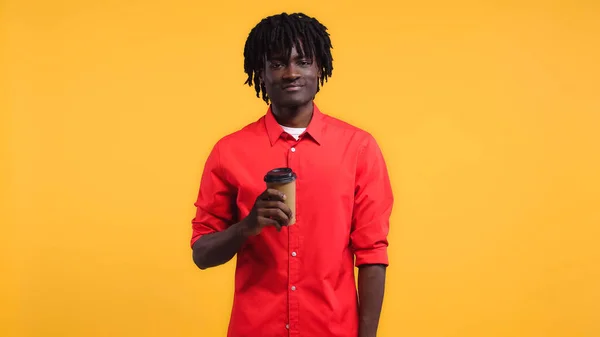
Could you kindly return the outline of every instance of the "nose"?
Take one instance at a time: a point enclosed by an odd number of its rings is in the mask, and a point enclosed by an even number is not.
[[[283,78],[291,81],[296,79],[300,77],[300,74],[298,68],[294,62],[290,62],[285,69],[283,73]]]

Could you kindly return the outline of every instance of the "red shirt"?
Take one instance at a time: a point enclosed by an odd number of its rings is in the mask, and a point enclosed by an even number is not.
[[[309,125],[298,141],[282,130],[269,108],[266,115],[238,131],[224,137],[217,142],[206,162],[196,203],[197,211],[193,224],[192,244],[203,235],[222,230],[248,215],[256,199],[267,187],[263,179],[267,171],[279,167],[289,167],[297,174],[296,189],[296,223],[277,232],[272,226],[264,228],[260,234],[247,240],[237,255],[234,299],[228,331],[228,337],[358,337],[358,302],[353,266],[364,264],[388,264],[387,239],[393,196],[384,159],[374,138],[365,131],[322,113],[315,105],[313,116]]]

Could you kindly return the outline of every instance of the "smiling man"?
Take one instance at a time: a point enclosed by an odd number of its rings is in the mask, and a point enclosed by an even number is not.
[[[228,332],[228,337],[268,337],[291,336],[316,337],[376,337],[384,294],[385,272],[388,265],[387,240],[393,197],[385,161],[375,139],[369,133],[320,111],[314,101],[315,95],[332,74],[331,40],[325,26],[315,19],[300,13],[290,14],[283,13],[265,18],[252,29],[246,41],[244,68],[248,76],[246,84],[251,85],[268,106],[264,116],[243,128],[220,139],[213,148],[206,162],[196,203],[196,214],[192,222],[193,261],[201,270],[226,263],[237,255],[234,297]],[[280,167],[291,168],[296,174],[296,214],[284,203],[287,196],[275,190],[267,189],[263,178],[268,171]],[[355,283],[354,266],[358,267],[358,284]]]

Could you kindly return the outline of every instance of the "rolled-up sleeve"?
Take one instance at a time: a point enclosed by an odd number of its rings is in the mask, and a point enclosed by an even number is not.
[[[217,143],[213,148],[207,159],[204,167],[196,202],[194,204],[196,208],[196,214],[192,221],[192,228],[191,247],[202,236],[208,234],[224,230],[230,225],[233,220],[234,214],[235,190],[233,186],[229,183],[222,167],[220,157],[220,143]]]
[[[382,153],[375,139],[370,134],[361,148],[358,159],[356,173],[355,199],[352,219],[351,242],[351,247],[355,255],[355,263],[356,267],[366,264],[380,264],[389,265],[387,250],[388,244],[389,221],[393,205],[393,194],[386,164]]]

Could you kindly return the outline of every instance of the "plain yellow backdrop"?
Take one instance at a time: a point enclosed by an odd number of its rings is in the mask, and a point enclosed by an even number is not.
[[[303,11],[320,19],[330,30],[334,47],[334,75],[316,98],[323,111],[374,133],[385,153],[397,201],[391,221],[388,280],[379,337],[600,337],[600,3],[596,1],[517,2],[413,1],[248,1],[67,1],[4,0],[0,6],[2,36],[0,77],[2,201],[2,259],[0,336],[11,337],[225,336],[232,299],[234,262],[203,272],[193,266],[189,244],[193,206],[204,161],[215,140],[262,116],[267,107],[244,82],[242,49],[248,32],[262,17],[283,11]]]

